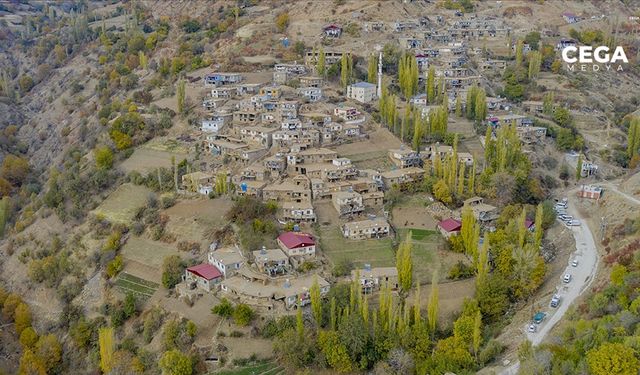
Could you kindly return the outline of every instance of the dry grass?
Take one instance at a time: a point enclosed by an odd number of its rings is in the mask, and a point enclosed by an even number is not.
[[[111,222],[130,224],[135,214],[136,209],[146,204],[147,197],[151,190],[143,186],[134,185],[130,183],[125,183],[120,186],[105,199],[93,212],[93,213],[102,215]]]

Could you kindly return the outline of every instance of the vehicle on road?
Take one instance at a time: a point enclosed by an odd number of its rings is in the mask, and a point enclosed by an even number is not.
[[[555,308],[557,308],[559,305],[561,300],[559,296],[558,295],[554,295],[552,298],[550,303],[550,307]]]
[[[567,273],[567,274],[564,275],[563,280],[564,283],[569,283],[571,281],[572,277],[572,275]]]
[[[534,324],[529,324],[527,330],[530,333],[535,333],[537,330],[537,326]]]
[[[578,265],[578,261],[579,260],[576,259],[572,260],[571,264],[573,267],[577,267]]]
[[[535,314],[533,318],[533,322],[536,324],[540,324],[544,319],[546,315],[544,312],[539,312]]]

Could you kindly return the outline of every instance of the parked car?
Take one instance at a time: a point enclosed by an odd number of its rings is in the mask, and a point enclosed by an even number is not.
[[[570,282],[572,278],[571,274],[568,274],[568,273],[564,275],[563,280],[564,283],[568,283]]]
[[[527,330],[530,333],[535,333],[537,330],[537,326],[534,324],[529,324]]]
[[[554,295],[551,300],[550,306],[553,308],[557,308],[559,305],[561,300],[559,296],[558,295]]]
[[[578,265],[578,261],[579,260],[576,259],[572,260],[571,264],[573,267],[577,267]]]
[[[533,318],[533,321],[535,324],[539,324],[543,321],[546,316],[547,315],[543,312],[539,312],[535,314]]]

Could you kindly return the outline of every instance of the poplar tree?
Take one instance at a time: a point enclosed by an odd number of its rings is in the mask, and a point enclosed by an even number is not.
[[[100,367],[103,373],[107,374],[111,371],[113,364],[113,356],[115,349],[114,336],[113,327],[104,327],[99,329],[99,343],[100,363]]]
[[[516,67],[520,67],[522,65],[523,57],[523,42],[522,40],[518,40],[516,44],[516,54],[515,59]]]
[[[460,95],[458,95],[456,96],[455,109],[455,115],[458,117],[462,117],[462,104],[460,99]]]
[[[431,66],[430,65],[428,72],[426,83],[426,89],[427,103],[434,103],[435,101],[435,67]]]
[[[139,63],[142,68],[146,70],[148,65],[148,61],[144,51],[139,51]]]
[[[351,83],[352,71],[352,59],[351,54],[347,53],[342,55],[341,62],[341,83],[343,90]]]
[[[628,133],[627,148],[627,154],[630,159],[640,154],[640,118],[636,117],[633,117],[630,122]]]
[[[331,297],[330,308],[330,329],[335,332],[337,320],[336,301],[335,297]]]
[[[438,291],[438,274],[435,270],[432,277],[431,289],[428,303],[427,314],[428,325],[429,331],[433,338],[435,333],[437,325],[437,319],[439,298]]]
[[[529,60],[528,76],[529,80],[531,80],[536,77],[540,71],[541,61],[542,60],[541,53],[537,51],[533,51],[528,54]]]
[[[487,278],[489,269],[488,258],[489,242],[487,238],[485,238],[482,247],[480,247],[477,265],[476,266],[476,287],[478,288],[483,285]]]
[[[538,204],[536,211],[536,214],[534,223],[535,227],[534,234],[535,246],[537,250],[541,247],[543,235],[542,220],[543,222],[543,208],[542,204]]]
[[[476,159],[474,156],[472,168],[467,181],[468,185],[467,188],[468,192],[471,196],[475,195],[475,184],[476,164]]]
[[[548,92],[544,95],[543,100],[543,113],[549,116],[553,115],[554,96],[554,92]]]
[[[401,242],[396,253],[396,266],[398,274],[398,279],[402,294],[406,296],[412,285],[413,270],[412,257],[412,251],[413,247],[412,242],[412,232],[409,231],[404,241]]]
[[[474,261],[474,266],[478,261],[478,253],[479,231],[479,226],[472,210],[469,206],[464,206],[462,210],[462,219],[460,236],[462,236],[462,241],[466,254],[471,256]]]
[[[465,167],[465,163],[461,163],[458,176],[457,192],[458,196],[462,197],[464,193],[464,189]]]
[[[477,91],[475,99],[475,104],[474,108],[475,114],[475,119],[477,123],[482,123],[485,119],[487,115],[486,95],[484,89],[479,88]]]
[[[578,181],[582,178],[581,173],[583,161],[583,156],[581,155],[579,155],[576,166],[576,170],[575,175],[576,181]]]
[[[317,275],[314,279],[313,283],[309,290],[311,303],[311,307],[318,329],[322,326],[322,305],[320,289],[317,278]]]
[[[475,112],[476,98],[478,92],[478,88],[475,84],[469,88],[467,92],[466,103],[466,115],[467,119],[472,120],[473,120],[475,116]]]
[[[474,320],[473,333],[472,340],[472,344],[474,355],[477,359],[478,354],[482,340],[482,315],[479,309],[476,313]]]
[[[376,55],[372,54],[369,58],[368,63],[368,69],[367,82],[375,84],[377,81],[377,74],[378,58]]]
[[[418,329],[419,329],[422,322],[420,306],[421,296],[420,283],[418,282],[417,284],[414,302],[413,311],[413,316],[414,326]]]
[[[326,72],[325,58],[326,60],[325,53],[323,47],[320,47],[320,49],[318,55],[316,67],[317,73],[320,77],[324,77]]]
[[[527,230],[525,222],[526,222],[526,209],[524,206],[518,222],[518,242],[520,249],[524,248],[524,246],[526,239],[526,234]]]

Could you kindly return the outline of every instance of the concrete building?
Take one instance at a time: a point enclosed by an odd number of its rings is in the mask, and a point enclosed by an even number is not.
[[[353,270],[351,273],[351,279],[353,280],[357,278],[362,288],[362,293],[369,294],[387,285],[393,290],[398,289],[398,275],[396,267],[371,267],[367,264],[363,269]]]
[[[342,233],[345,238],[356,240],[376,238],[376,239],[389,236],[390,232],[390,226],[387,220],[383,218],[375,218],[366,220],[349,222],[342,225]]]
[[[332,202],[334,207],[340,216],[356,215],[364,211],[364,205],[362,195],[358,193],[350,191],[340,191],[342,192],[337,192],[332,195]]]
[[[213,251],[208,254],[208,263],[216,267],[222,273],[225,278],[235,275],[244,263],[244,259],[240,253],[238,249],[221,249]]]
[[[347,86],[347,97],[351,99],[355,100],[361,103],[368,103],[373,101],[376,97],[376,85],[366,82],[359,82],[354,84]]]
[[[184,278],[187,283],[195,283],[200,288],[208,292],[212,290],[216,285],[222,281],[223,275],[216,267],[210,264],[205,263],[186,268]]]

